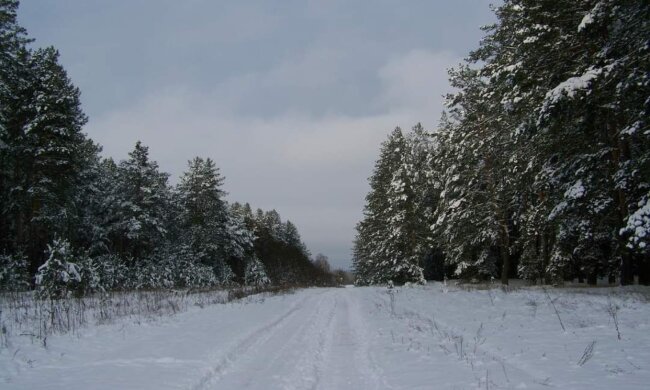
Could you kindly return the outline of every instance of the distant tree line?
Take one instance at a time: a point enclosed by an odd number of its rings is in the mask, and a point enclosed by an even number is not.
[[[309,253],[302,242],[296,226],[289,221],[283,222],[276,211],[252,211],[249,205],[229,204],[224,199],[223,178],[212,160],[197,157],[191,160],[178,185],[172,187],[168,182],[169,174],[160,171],[156,162],[150,159],[148,148],[138,141],[126,160],[118,162],[100,157],[101,148],[81,131],[87,119],[81,108],[79,90],[74,86],[59,62],[58,53],[55,48],[32,49],[26,31],[16,22],[17,0],[0,0],[0,290],[12,290],[36,287],[44,296],[57,297],[72,293],[83,294],[99,290],[174,287],[206,287],[231,284],[262,285],[271,283],[296,285],[332,283],[332,276],[311,262]]]
[[[577,278],[595,284],[600,277],[630,285],[636,275],[642,284],[650,284],[650,80],[650,3],[640,0],[506,0],[495,11],[498,22],[484,28],[486,35],[464,63],[449,72],[454,93],[447,95],[446,110],[437,129],[428,134],[419,124],[407,135],[398,128],[384,142],[370,182],[363,219],[358,224],[353,256],[357,284],[420,282],[445,276],[484,279],[498,278],[506,285],[509,278],[516,277],[549,284]]]

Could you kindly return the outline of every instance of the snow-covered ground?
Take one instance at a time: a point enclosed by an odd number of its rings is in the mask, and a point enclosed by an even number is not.
[[[46,349],[26,337],[15,337],[10,347],[0,350],[0,389],[416,389],[645,389],[650,383],[650,306],[647,300],[648,289],[550,289],[522,289],[506,293],[498,289],[469,291],[436,283],[428,286],[390,290],[383,288],[351,288],[307,289],[279,296],[253,296],[231,303],[192,308],[175,316],[148,322],[132,323],[127,318],[112,324],[88,327],[74,334],[50,336]]]

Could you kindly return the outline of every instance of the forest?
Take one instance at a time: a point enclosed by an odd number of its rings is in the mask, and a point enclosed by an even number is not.
[[[172,288],[203,288],[236,285],[330,285],[334,277],[323,263],[314,262],[292,221],[283,221],[277,211],[252,210],[250,204],[228,203],[225,199],[224,178],[211,158],[192,158],[177,185],[170,185],[169,178],[149,156],[149,149],[138,141],[126,159],[118,162],[101,156],[102,148],[82,131],[87,119],[81,107],[80,93],[68,76],[54,47],[31,48],[32,40],[17,22],[18,0],[2,0],[0,7],[0,290],[11,291],[33,289],[43,298],[59,298],[71,295],[80,296],[99,291]]]
[[[494,10],[498,21],[483,28],[484,37],[463,63],[448,72],[453,91],[446,96],[446,108],[436,128],[425,130],[419,123],[407,134],[397,127],[383,143],[371,178],[363,218],[358,224],[353,259],[357,284],[424,283],[425,279],[499,280],[506,285],[510,278],[523,278],[533,283],[556,284],[576,279],[594,285],[602,278],[610,283],[650,285],[650,77],[650,6],[645,1],[550,1],[508,0]]]
[[[594,285],[604,278],[610,284],[650,284],[650,100],[648,70],[650,66],[650,6],[644,1],[550,1],[510,0],[495,8],[496,23],[483,27],[484,37],[463,63],[449,70],[450,91],[438,125],[428,129],[417,123],[408,133],[397,127],[383,143],[369,182],[370,188],[353,247],[353,268],[357,285],[417,282],[452,278],[507,281],[517,277],[534,283],[557,284],[575,279]],[[148,148],[138,141],[125,161],[101,157],[102,148],[82,131],[87,119],[81,107],[80,93],[65,72],[55,47],[33,48],[33,41],[17,21],[18,0],[3,0],[0,7],[0,288],[6,290],[35,289],[48,298],[116,289],[193,288],[233,285],[329,285],[334,279],[326,263],[313,261],[295,225],[274,211],[253,210],[250,205],[225,201],[224,178],[211,158],[193,157],[175,186],[150,157]]]
[[[641,389],[650,383],[650,19],[649,0],[502,0],[494,7],[474,0],[426,2],[147,1],[137,2],[34,2],[31,16],[20,20],[19,0],[0,0],[0,382],[3,389],[432,389]],[[106,96],[106,80],[122,85],[156,72],[149,91],[98,114],[85,94],[85,107],[93,117],[156,117],[157,122],[109,120],[94,129],[82,107],[81,91],[68,76],[98,71],[97,63],[85,59],[88,41],[102,62],[115,53],[104,70],[110,78],[90,76],[83,88]],[[39,47],[19,21],[40,35],[64,26],[70,31],[53,39],[70,61],[53,47]],[[178,80],[192,92],[164,104],[151,104],[148,93],[183,95],[185,90],[168,87]],[[331,264],[351,260],[352,270],[332,270],[325,254],[312,255],[304,242],[336,255]],[[476,47],[448,71],[448,84],[432,82],[458,53]],[[244,187],[249,201],[284,210],[264,210],[234,199]],[[494,21],[469,36],[461,30],[485,20]],[[172,160],[185,171],[173,176],[162,169]],[[129,53],[145,46],[146,68]],[[163,64],[150,58],[183,57],[184,62]],[[125,35],[136,43],[124,52],[108,50],[125,44]],[[444,102],[424,97],[446,89]],[[327,104],[333,90],[341,107]],[[202,155],[177,157],[181,149]],[[153,150],[170,149],[157,161]],[[184,71],[199,80],[193,87]]]

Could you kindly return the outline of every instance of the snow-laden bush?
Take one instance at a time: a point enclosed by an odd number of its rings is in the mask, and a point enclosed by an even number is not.
[[[127,266],[127,261],[117,256],[112,254],[108,254],[93,258],[93,263],[99,278],[101,287],[106,291],[131,289],[134,286],[135,282],[130,276],[132,274]]]
[[[198,262],[192,252],[186,248],[181,248],[181,250],[170,252],[162,251],[153,256],[142,264],[137,266],[132,272],[132,277],[135,281],[134,286],[139,289],[178,288],[204,288],[222,284],[211,267]]]
[[[73,254],[69,244],[66,240],[56,239],[47,248],[48,257],[47,261],[39,267],[35,279],[37,297],[41,299],[56,299],[68,297],[75,291],[79,291],[81,284],[81,276],[78,265],[72,262],[73,258]]]
[[[168,267],[172,269],[172,274],[173,282],[176,287],[189,288],[200,288],[213,286],[218,284],[218,280],[212,268],[196,261],[196,260],[189,248],[183,247],[177,253],[167,256],[165,260]]]
[[[232,270],[229,265],[222,261],[217,268],[215,272],[217,276],[218,283],[223,286],[229,286],[238,285],[235,281],[236,277],[235,273]]]
[[[27,260],[24,256],[17,254],[19,255],[0,255],[0,291],[21,291],[29,289],[29,276],[27,268]]]
[[[97,260],[86,256],[79,259],[76,264],[77,270],[80,276],[78,287],[75,293],[80,296],[84,296],[96,292],[102,292],[106,290],[105,286],[103,285],[99,271],[100,264]]]
[[[174,287],[171,274],[172,270],[169,269],[167,264],[163,264],[163,262],[159,262],[152,258],[145,261],[137,265],[132,269],[130,278],[134,281],[134,287],[137,289],[149,289],[170,288]]]
[[[267,275],[266,271],[263,265],[260,260],[255,257],[253,257],[246,266],[245,273],[245,284],[248,286],[262,286],[270,284],[270,280]]]
[[[642,253],[650,253],[650,191],[642,200],[638,202],[636,211],[629,216],[627,222],[627,226],[620,231],[620,235],[628,235],[628,246],[630,249],[634,249]]]
[[[179,287],[192,288],[201,288],[213,286],[219,284],[214,272],[211,267],[192,261],[187,261],[181,260],[177,265],[178,272],[175,273],[174,283]]]

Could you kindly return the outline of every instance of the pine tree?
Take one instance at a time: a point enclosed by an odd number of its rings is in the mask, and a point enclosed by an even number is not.
[[[266,231],[274,240],[281,241],[285,238],[284,235],[284,230],[283,224],[281,218],[279,214],[276,210],[271,210],[266,212],[260,222]]]
[[[30,286],[28,269],[28,263],[26,258],[20,254],[13,255],[0,255],[0,291],[20,291],[27,290]]]
[[[222,198],[225,194],[221,188],[224,180],[214,162],[210,158],[204,159],[196,156],[189,164],[188,171],[184,173],[178,186],[177,191],[181,206],[180,220],[181,232],[181,241],[190,247],[196,257],[200,262],[213,268],[217,276],[222,280],[229,279],[232,271],[227,263],[230,255],[236,256],[239,250],[234,247],[239,236],[235,236],[238,228],[236,221],[230,219],[226,204]]]
[[[13,252],[19,250],[17,240],[17,229],[15,217],[20,205],[20,201],[16,196],[19,186],[18,180],[20,168],[14,154],[14,140],[19,132],[27,100],[26,96],[27,72],[29,58],[26,46],[31,40],[27,38],[26,30],[17,24],[17,16],[18,0],[1,0],[0,5],[0,207],[0,249]]]
[[[34,272],[44,259],[43,252],[47,243],[52,239],[54,232],[70,236],[72,223],[70,219],[74,214],[74,195],[82,171],[87,163],[85,152],[88,141],[81,131],[86,119],[80,107],[79,90],[73,86],[65,71],[58,62],[58,53],[54,48],[38,49],[34,53],[23,52],[19,53],[24,66],[20,69],[18,86],[13,90],[15,100],[8,102],[3,115],[3,158],[11,172],[3,177],[4,196],[7,201],[4,205],[4,215],[9,220],[8,233],[13,239],[13,250],[24,250],[30,262],[30,271]]]
[[[425,278],[438,279],[442,280],[444,276],[444,259],[442,246],[431,227],[434,223],[442,188],[440,172],[436,162],[436,157],[439,146],[437,136],[429,133],[418,123],[406,137],[406,152],[405,161],[410,183],[412,188],[413,204],[412,222],[413,234],[415,243],[414,252],[419,264],[425,271]],[[432,262],[437,262],[437,271],[432,273],[434,265]]]
[[[37,296],[42,299],[55,299],[69,297],[74,291],[78,290],[82,280],[78,265],[73,262],[74,258],[70,245],[66,240],[54,239],[52,243],[47,245],[47,252],[48,258],[38,269],[35,279],[37,290]]]
[[[479,50],[474,53],[475,59],[486,62],[481,73],[490,80],[484,95],[503,105],[507,113],[506,121],[515,137],[515,153],[528,158],[528,163],[521,166],[519,191],[524,193],[520,247],[524,250],[520,272],[536,277],[566,278],[575,274],[588,276],[594,284],[597,276],[611,276],[622,260],[623,283],[629,282],[630,255],[623,250],[626,237],[620,237],[619,232],[646,192],[647,182],[639,173],[647,170],[647,141],[636,131],[645,127],[643,111],[648,91],[643,69],[647,68],[647,54],[648,5],[641,2],[608,1],[538,2],[506,1],[497,11],[499,22],[491,27]],[[525,188],[531,186],[535,192],[526,194]]]
[[[452,85],[461,91],[447,98],[451,116],[441,126],[442,137],[446,144],[437,162],[443,169],[443,189],[439,213],[435,228],[438,236],[443,238],[448,261],[456,266],[456,271],[459,275],[479,277],[496,277],[500,272],[502,283],[507,285],[511,267],[513,204],[513,190],[510,157],[509,153],[510,137],[501,119],[502,111],[489,99],[485,99],[486,83],[478,71],[468,66],[462,66],[450,72]]]
[[[420,259],[416,250],[417,230],[414,224],[414,195],[410,177],[410,166],[405,159],[408,154],[406,142],[400,128],[396,128],[382,145],[380,155],[370,180],[371,189],[366,198],[363,221],[357,226],[357,238],[355,242],[354,263],[358,284],[373,284],[391,281],[396,283],[415,282],[424,283]]]
[[[296,226],[291,221],[287,220],[286,222],[281,225],[279,235],[281,241],[288,245],[299,249],[306,257],[310,257],[311,255],[305,244],[303,242]]]
[[[248,286],[264,286],[270,284],[271,282],[267,275],[265,268],[261,261],[255,257],[253,257],[246,266],[245,279],[245,284]]]
[[[101,148],[89,139],[81,148],[81,153],[83,161],[83,166],[77,178],[73,198],[68,230],[71,244],[77,248],[86,248],[91,255],[105,254],[109,252],[108,218],[112,217],[116,208],[115,201],[116,182],[115,175],[109,175],[116,170],[108,171],[109,167],[114,168],[112,161],[104,163],[99,155]]]
[[[161,245],[167,232],[169,222],[167,212],[170,207],[171,196],[167,184],[168,174],[159,172],[157,163],[149,159],[148,148],[138,141],[133,151],[129,153],[129,159],[120,162],[117,171],[117,201],[116,220],[113,225],[115,230],[111,233],[115,241],[114,245],[122,256],[130,257],[136,262],[141,261],[151,254],[157,247]]]
[[[245,214],[239,213],[235,211],[231,207],[226,227],[227,234],[225,238],[225,252],[227,260],[227,264],[233,272],[235,276],[235,281],[244,282],[246,270],[249,263],[255,259],[254,242],[255,240],[254,231],[247,226]]]

